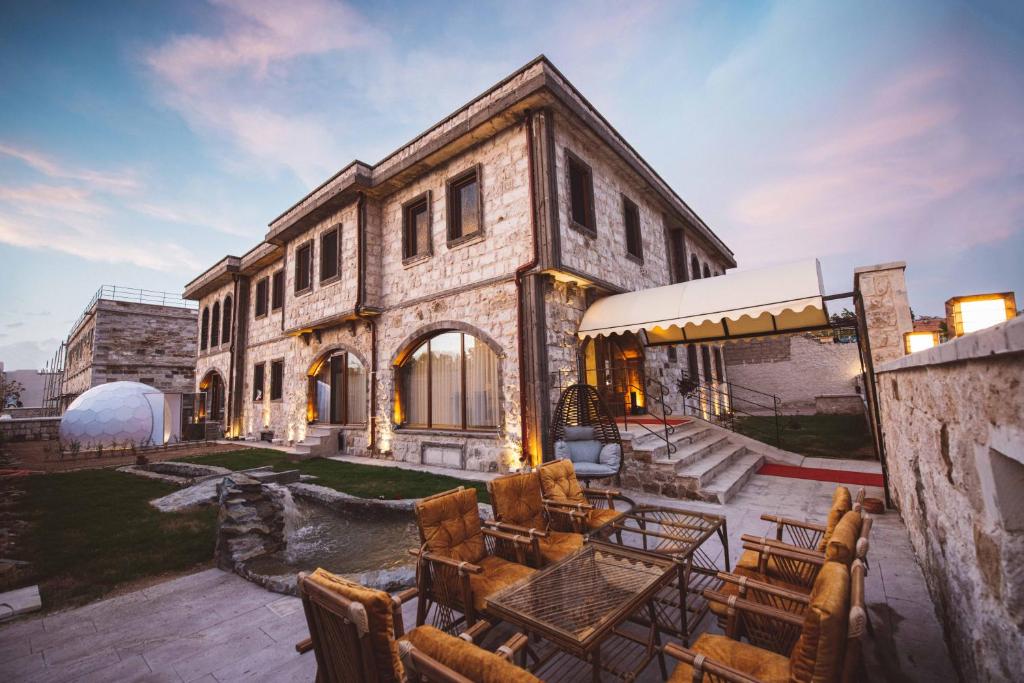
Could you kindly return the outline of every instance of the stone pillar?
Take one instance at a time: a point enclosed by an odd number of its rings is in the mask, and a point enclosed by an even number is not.
[[[870,351],[872,366],[901,357],[905,354],[903,334],[913,330],[911,314],[906,288],[905,273],[906,263],[902,261],[858,268],[854,269],[854,287],[861,329],[866,336],[867,346]]]

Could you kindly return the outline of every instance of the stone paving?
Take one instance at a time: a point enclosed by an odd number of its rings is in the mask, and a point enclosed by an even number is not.
[[[202,681],[206,683],[230,681],[313,681],[316,672],[313,654],[297,655],[292,646],[308,633],[299,600],[272,593],[215,568],[76,609],[22,620],[0,627],[0,681]],[[865,639],[867,669],[873,681],[956,681],[920,569],[912,555],[906,531],[896,512],[874,517],[865,597],[876,634]],[[834,484],[757,475],[726,505],[674,501],[630,492],[637,502],[666,504],[727,515],[730,556],[733,562],[741,552],[741,533],[763,534],[767,525],[758,518],[764,512],[820,521],[828,507]],[[659,680],[657,663],[651,663],[641,680]],[[414,601],[406,606],[405,623],[414,624]],[[708,551],[720,560],[723,548],[709,541]],[[710,618],[702,626],[715,630]],[[869,489],[868,495],[879,496],[881,491]]]

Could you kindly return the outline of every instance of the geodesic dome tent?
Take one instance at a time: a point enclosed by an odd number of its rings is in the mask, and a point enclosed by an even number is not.
[[[84,448],[137,445],[163,444],[166,440],[165,425],[169,425],[169,407],[161,391],[140,382],[120,381],[96,386],[86,391],[73,401],[63,416],[60,425],[60,438],[63,443],[70,444],[75,443]]]

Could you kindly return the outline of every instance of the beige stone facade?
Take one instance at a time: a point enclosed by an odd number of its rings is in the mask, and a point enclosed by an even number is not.
[[[227,256],[186,286],[185,297],[197,300],[203,312],[230,295],[235,303],[231,342],[198,352],[196,386],[213,370],[222,374],[227,388],[225,424],[228,435],[253,438],[270,431],[274,440],[299,445],[311,434],[342,431],[345,450],[399,460],[489,471],[518,467],[524,454],[535,462],[545,455],[547,423],[560,386],[578,376],[580,349],[575,333],[585,310],[594,299],[612,293],[667,284],[690,276],[684,265],[694,255],[715,274],[736,265],[730,251],[547,61],[541,57],[374,166],[353,162],[271,223],[265,241],[242,257]],[[462,332],[490,350],[496,370],[486,392],[498,408],[494,426],[475,429],[423,429],[403,423],[402,368],[411,352],[426,340],[446,331]],[[310,376],[325,357],[344,352],[365,371],[366,423],[332,424],[320,417],[319,386]],[[591,167],[596,234],[583,234],[572,225],[566,149]],[[452,234],[452,183],[470,173],[477,179],[479,231],[467,237]],[[426,200],[429,246],[413,256],[404,250],[407,208]],[[275,361],[284,361],[282,397],[254,399],[254,367]],[[283,308],[256,317],[257,283],[283,268]],[[644,349],[644,363],[657,377],[679,374],[686,363],[683,349],[673,361],[667,349]],[[340,275],[324,282],[319,273],[323,234],[339,229]],[[624,196],[638,206],[643,258],[626,254]],[[296,291],[297,258],[307,244],[313,247],[313,278],[308,291]]]

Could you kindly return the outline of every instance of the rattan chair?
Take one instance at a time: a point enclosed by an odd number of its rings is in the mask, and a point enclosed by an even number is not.
[[[535,570],[526,565],[537,557],[536,540],[526,535],[513,534],[484,526],[479,515],[475,488],[461,487],[416,501],[415,515],[422,545],[420,549],[409,551],[418,558],[417,583],[419,594],[417,625],[423,625],[431,611],[434,625],[451,634],[462,624],[473,626],[486,612],[486,596],[530,576]]]
[[[774,524],[775,540],[793,547],[823,551],[836,525],[844,514],[850,510],[861,511],[865,492],[863,488],[859,489],[856,495],[852,497],[848,488],[840,485],[834,492],[831,506],[824,524],[798,520],[769,514],[761,514],[761,519]]]
[[[672,643],[665,646],[665,653],[680,662],[669,680],[675,683],[752,683],[781,680],[850,683],[861,680],[861,639],[866,619],[864,600],[864,566],[856,560],[849,570],[841,563],[829,562],[820,574],[810,595],[804,597],[806,608],[802,616],[767,605],[705,591],[705,596],[711,601],[726,605],[738,618],[750,621],[748,630],[753,626],[791,638],[788,656],[739,641],[727,635],[702,634],[690,649]]]
[[[526,535],[533,541],[535,553],[532,564],[538,567],[558,560],[580,549],[585,541],[582,534],[569,531],[557,531],[558,527],[575,527],[586,520],[586,513],[579,510],[566,509],[560,506],[549,506],[544,503],[539,475],[535,472],[521,472],[492,479],[487,485],[495,520],[484,523],[501,531],[519,535]],[[561,524],[552,524],[552,520],[559,520]]]
[[[559,530],[586,533],[602,527],[620,518],[622,514],[636,504],[617,489],[606,489],[594,487],[583,488],[576,477],[574,464],[570,460],[561,459],[541,464],[537,470],[544,502],[549,510],[561,510],[582,513],[574,518],[557,517],[552,519]],[[616,500],[626,506],[620,509],[616,509]]]
[[[429,626],[420,626],[404,634],[401,605],[416,595],[415,588],[392,597],[385,592],[367,588],[319,569],[311,574],[299,573],[297,585],[307,619],[310,637],[295,646],[299,652],[314,651],[317,662],[316,683],[403,683],[407,681],[429,681],[443,683],[464,683],[483,681],[490,683],[533,683],[540,680],[510,662],[528,642],[523,634],[515,634],[493,654],[473,644],[487,632],[489,623],[481,621],[457,638]]]
[[[587,384],[574,384],[564,390],[557,403],[551,426],[551,445],[556,459],[570,459],[575,466],[577,477],[589,486],[590,480],[614,477],[617,485],[623,462],[622,441],[615,419],[600,396],[596,388]]]

